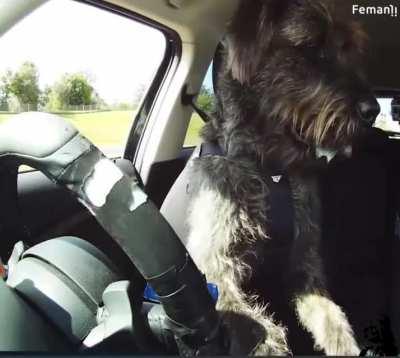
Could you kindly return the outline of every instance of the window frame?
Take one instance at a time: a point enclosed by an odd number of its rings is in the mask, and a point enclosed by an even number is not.
[[[149,18],[117,5],[101,0],[72,0],[96,7],[116,14],[138,22],[142,24],[150,27],[159,31],[164,35],[165,41],[165,49],[163,58],[153,79],[142,99],[135,116],[133,119],[122,156],[123,159],[126,159],[134,163],[136,159],[140,145],[155,103],[157,101],[158,95],[168,75],[179,63],[181,56],[181,40],[179,35],[173,30]]]
[[[70,0],[72,1],[94,7],[132,20],[159,31],[163,34],[165,41],[165,46],[164,55],[150,84],[141,101],[135,116],[132,120],[125,145],[121,153],[121,158],[126,159],[134,163],[140,146],[144,131],[146,130],[147,123],[162,86],[170,71],[178,65],[181,57],[181,40],[179,35],[173,30],[149,18],[130,10],[114,4],[109,3],[103,0]],[[22,174],[37,171],[35,168],[26,168],[17,174]]]
[[[400,96],[400,89],[396,88],[382,87],[375,87],[373,91],[374,94],[377,99],[385,99],[392,98],[396,96]],[[392,131],[390,130],[384,129],[378,126],[377,128],[381,129],[382,130],[387,134],[388,134],[390,139],[394,139],[399,140],[400,138],[400,132],[396,131]],[[393,120],[392,117],[391,120]]]
[[[171,71],[179,65],[182,50],[181,39],[177,32],[145,16],[120,6],[101,0],[70,0],[72,1],[97,8],[145,25],[159,31],[163,34],[165,41],[165,46],[164,55],[150,84],[141,101],[135,116],[132,120],[125,145],[121,154],[121,159],[126,159],[134,163],[150,116],[155,103],[165,80]],[[26,168],[17,174],[22,174],[37,171],[35,168]]]

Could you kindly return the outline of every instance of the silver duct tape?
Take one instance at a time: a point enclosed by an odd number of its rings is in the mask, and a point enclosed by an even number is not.
[[[106,158],[102,158],[95,164],[91,173],[87,176],[81,189],[92,206],[99,208],[103,207],[107,203],[107,199],[111,192],[113,193],[113,198],[119,198],[126,204],[129,211],[131,212],[147,201],[147,196],[141,189],[136,181],[124,175],[123,173],[113,162]]]
[[[132,199],[129,206],[129,209],[131,212],[138,208],[138,207],[146,202],[147,202],[148,197],[147,196],[141,189],[137,183],[132,183],[131,187]]]
[[[82,190],[85,194],[91,205],[98,207],[102,207],[106,202],[107,197],[110,192],[118,181],[122,180],[123,174],[119,168],[113,163],[109,159],[103,158],[98,161],[94,166],[93,170],[90,174],[86,179],[83,186]]]
[[[64,185],[69,189],[77,194],[79,199],[90,211],[95,217],[100,211],[111,210],[108,206],[113,205],[113,210],[117,210],[115,206],[116,202],[119,210],[126,210],[131,212],[147,201],[147,196],[141,189],[136,180],[125,175],[112,161],[107,158],[95,147],[91,145],[90,149],[74,161],[63,173],[58,179],[58,183]]]

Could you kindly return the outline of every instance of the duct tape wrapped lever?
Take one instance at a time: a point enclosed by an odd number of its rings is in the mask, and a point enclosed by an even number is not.
[[[219,317],[216,311],[214,301],[207,288],[207,283],[174,231],[139,186],[137,179],[127,176],[97,148],[77,131],[73,126],[62,118],[54,115],[33,112],[17,115],[7,122],[0,124],[0,157],[6,157],[19,163],[29,165],[40,170],[54,182],[69,189],[82,204],[86,206],[100,224],[118,244],[154,290],[165,312],[170,327],[176,334],[189,354],[227,354]]]

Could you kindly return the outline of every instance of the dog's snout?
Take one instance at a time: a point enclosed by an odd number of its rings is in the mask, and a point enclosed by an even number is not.
[[[357,110],[361,120],[368,126],[372,126],[380,112],[380,106],[378,102],[375,97],[371,96],[367,96],[369,97],[364,97],[358,101],[357,106]]]

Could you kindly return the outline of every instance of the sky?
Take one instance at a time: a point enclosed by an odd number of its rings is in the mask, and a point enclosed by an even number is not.
[[[203,83],[204,86],[212,90],[213,90],[212,70],[212,65],[211,65],[208,70]]]
[[[51,85],[56,81],[66,72],[83,72],[89,75],[93,80],[94,87],[103,99],[110,103],[132,101],[139,87],[150,82],[163,58],[165,47],[165,39],[161,32],[118,15],[70,0],[50,0],[13,27],[0,38],[1,55],[0,60],[0,75],[7,69],[15,70],[25,61],[31,61],[35,63],[39,70],[41,89],[46,85]]]

